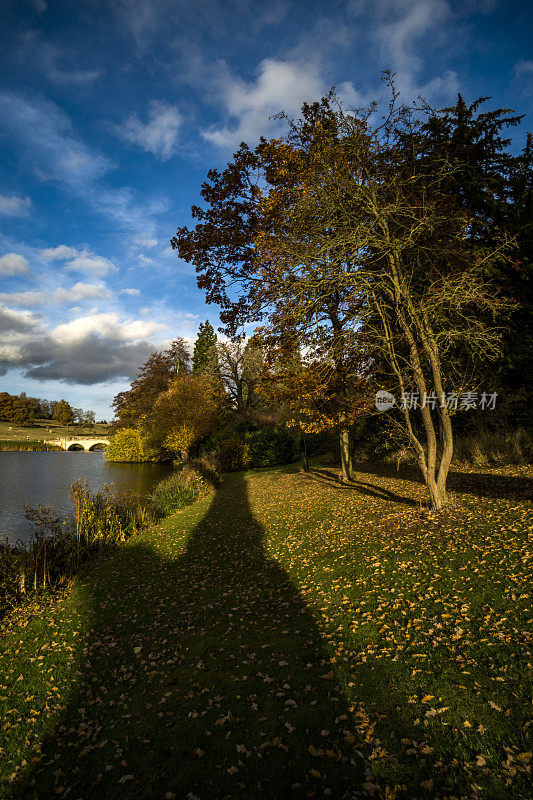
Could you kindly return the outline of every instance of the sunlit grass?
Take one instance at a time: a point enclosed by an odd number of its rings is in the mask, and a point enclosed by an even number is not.
[[[316,470],[307,476],[283,469],[228,476],[216,494],[174,515],[85,569],[70,591],[14,619],[0,644],[0,699],[5,738],[0,755],[4,792],[15,796],[128,797],[271,798],[335,796],[527,798],[531,753],[531,636],[530,557],[531,504],[527,499],[529,469],[516,468],[479,475],[469,470],[453,475],[454,503],[448,512],[435,516],[423,510],[423,485],[390,472],[360,471],[352,487],[338,484],[335,470]]]

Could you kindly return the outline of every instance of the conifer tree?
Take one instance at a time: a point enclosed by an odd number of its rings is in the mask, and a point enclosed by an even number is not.
[[[217,348],[216,350],[217,341],[217,337],[212,325],[207,319],[204,323],[200,323],[197,337],[194,348],[192,363],[192,373],[207,372],[213,373],[218,371]]]

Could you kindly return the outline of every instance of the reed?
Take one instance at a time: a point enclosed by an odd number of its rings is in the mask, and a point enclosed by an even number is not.
[[[19,540],[13,547],[6,542],[0,544],[0,615],[23,600],[27,595],[49,591],[53,591],[68,580],[80,567],[83,563],[96,553],[116,546],[144,528],[154,517],[149,505],[141,499],[132,495],[118,496],[113,486],[105,485],[103,491],[92,494],[88,481],[79,479],[70,486],[70,497],[74,511],[64,519],[49,506],[25,506],[25,513],[31,528],[29,543],[25,544]]]

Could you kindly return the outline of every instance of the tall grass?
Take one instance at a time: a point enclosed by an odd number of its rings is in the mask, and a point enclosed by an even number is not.
[[[0,440],[0,452],[23,451],[32,451],[45,452],[60,451],[64,450],[60,446],[41,441],[23,440],[12,439],[10,440]]]
[[[70,486],[70,496],[73,506],[73,512],[63,519],[49,506],[25,506],[26,515],[32,532],[28,543],[17,542],[15,546],[11,546],[6,542],[0,545],[0,615],[30,594],[55,589],[65,583],[80,567],[84,562],[97,552],[111,548],[124,541],[146,526],[155,517],[149,504],[133,496],[119,496],[111,486],[106,485],[103,491],[92,494],[88,482],[80,479]]]
[[[66,582],[94,554],[116,546],[125,541],[156,519],[168,515],[189,505],[210,493],[220,480],[216,466],[206,459],[196,459],[159,483],[145,500],[134,495],[118,495],[112,486],[106,484],[101,492],[92,493],[89,482],[79,479],[70,486],[70,495],[73,511],[64,519],[49,506],[24,506],[32,534],[26,546],[19,540],[14,547],[5,542],[0,544],[0,616],[31,594],[54,590]]]
[[[157,485],[150,495],[151,504],[161,515],[166,516],[184,508],[210,493],[211,489],[207,480],[200,475],[198,471],[191,466],[186,466],[173,473]]]
[[[503,466],[521,464],[529,464],[533,462],[533,437],[530,432],[520,427],[515,431],[490,432],[485,431],[457,438],[454,444],[454,462],[480,467],[485,466]]]

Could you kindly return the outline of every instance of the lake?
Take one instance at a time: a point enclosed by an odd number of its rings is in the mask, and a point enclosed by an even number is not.
[[[69,487],[77,478],[88,479],[93,492],[100,490],[106,484],[113,484],[118,492],[133,491],[140,494],[148,492],[153,485],[172,471],[171,464],[135,464],[113,463],[106,460],[101,452],[70,451],[66,452],[0,452],[0,540],[7,538],[12,545],[18,540],[27,541],[30,531],[29,524],[25,517],[24,503],[34,507],[39,503],[44,506],[49,505],[63,514],[73,510],[69,498]]]

